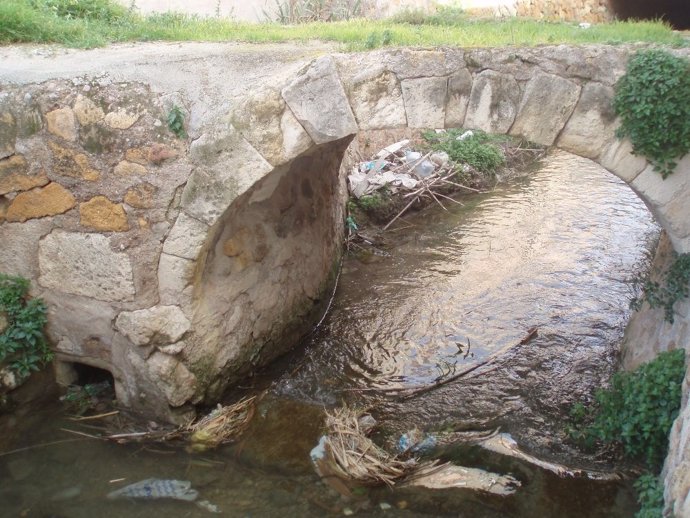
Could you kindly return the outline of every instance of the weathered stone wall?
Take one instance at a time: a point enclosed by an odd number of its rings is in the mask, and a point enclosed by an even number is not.
[[[626,329],[622,347],[622,362],[625,369],[631,370],[643,363],[650,361],[660,353],[679,348],[686,349],[686,358],[690,361],[690,320],[690,300],[684,299],[674,304],[674,322],[670,323],[665,320],[664,310],[660,308],[651,308],[645,303],[642,308],[632,314]],[[669,452],[664,469],[666,501],[672,503],[673,516],[690,516],[690,438],[690,406],[687,401],[690,394],[690,369],[687,370],[683,385],[682,413],[676,421],[671,431]],[[652,281],[662,281],[662,273],[668,269],[675,259],[672,245],[665,234],[662,234],[652,265]]]
[[[598,23],[610,21],[613,17],[609,7],[609,0],[518,0],[515,5],[517,15],[530,18],[552,20],[561,20],[594,23]]]

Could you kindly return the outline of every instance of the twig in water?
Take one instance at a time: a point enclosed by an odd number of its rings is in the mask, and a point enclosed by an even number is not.
[[[35,449],[57,445],[67,443],[85,441],[91,439],[98,439],[98,437],[86,437],[84,438],[76,438],[54,441],[46,443],[42,443],[30,446],[20,448],[0,453],[0,457],[2,457]]]

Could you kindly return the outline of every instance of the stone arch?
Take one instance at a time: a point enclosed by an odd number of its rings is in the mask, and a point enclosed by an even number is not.
[[[626,182],[649,207],[679,253],[690,251],[690,156],[681,161],[675,173],[664,181],[643,158],[632,155],[630,143],[615,138],[616,120],[611,108],[614,84],[624,72],[629,50],[599,46],[579,48],[566,47],[492,50],[394,50],[352,55],[332,55],[316,59],[297,74],[257,90],[234,109],[231,115],[210,125],[190,150],[197,165],[183,193],[180,214],[162,249],[159,273],[161,302],[183,301],[183,309],[193,324],[186,354],[187,365],[202,380],[195,397],[216,393],[254,365],[261,365],[286,349],[277,345],[282,329],[289,329],[284,341],[288,342],[299,334],[295,324],[317,304],[333,270],[343,226],[342,203],[345,195],[338,177],[338,166],[348,143],[358,131],[409,128],[467,127],[514,135],[592,159]],[[294,186],[307,179],[328,190],[328,200],[319,210],[320,231],[296,235],[292,241],[281,241],[275,230],[289,216],[274,207],[293,207],[310,198]],[[277,264],[281,246],[297,252],[299,242],[320,258],[305,268],[305,260]],[[310,282],[286,298],[270,294],[270,286],[299,285],[306,275]],[[262,264],[263,257],[273,257],[273,263]],[[188,247],[190,234],[195,236],[193,247]]]

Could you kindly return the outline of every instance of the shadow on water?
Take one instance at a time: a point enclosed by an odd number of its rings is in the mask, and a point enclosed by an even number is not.
[[[359,500],[345,502],[324,487],[313,472],[308,455],[321,433],[323,408],[344,402],[371,409],[381,424],[381,442],[387,446],[401,433],[414,427],[435,432],[453,427],[500,428],[536,457],[585,468],[610,469],[604,460],[582,454],[567,441],[564,421],[571,403],[588,399],[594,387],[605,384],[615,367],[619,342],[627,319],[632,279],[659,231],[642,202],[621,182],[588,161],[560,153],[548,158],[543,168],[531,176],[479,196],[462,199],[465,207],[433,208],[406,220],[404,227],[391,233],[396,244],[372,261],[346,258],[332,312],[300,350],[285,360],[242,443],[200,456],[162,447],[122,446],[87,440],[33,449],[0,458],[0,516],[208,516],[207,512],[181,502],[104,501],[103,495],[122,484],[153,477],[190,480],[203,497],[218,505],[226,516],[267,517],[341,515],[346,507],[363,516],[583,517],[629,517],[634,513],[634,498],[628,482],[607,483],[561,477],[517,460],[465,446],[446,448],[443,455],[459,464],[512,474],[524,484],[514,497],[490,497],[466,491],[371,490]],[[64,439],[65,417],[48,410],[0,424],[14,438],[12,448]],[[491,368],[404,402],[391,396],[390,389],[423,386],[472,365],[505,348]],[[517,345],[534,325],[539,336],[523,345]]]

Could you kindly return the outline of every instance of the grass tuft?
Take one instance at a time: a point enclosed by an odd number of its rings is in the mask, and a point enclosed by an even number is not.
[[[346,50],[361,50],[387,46],[448,46],[473,47],[534,46],[544,44],[580,44],[593,43],[616,44],[639,42],[655,43],[673,46],[686,46],[689,42],[662,22],[618,22],[596,25],[584,30],[576,24],[538,21],[518,18],[500,20],[490,19],[470,19],[459,9],[445,8],[432,15],[410,12],[388,20],[353,19],[335,22],[313,22],[295,25],[272,23],[252,24],[214,17],[202,17],[171,12],[144,16],[108,0],[1,0],[0,5],[0,43],[57,43],[72,47],[96,47],[115,42],[130,41],[205,41],[278,42],[319,40],[341,43]]]

